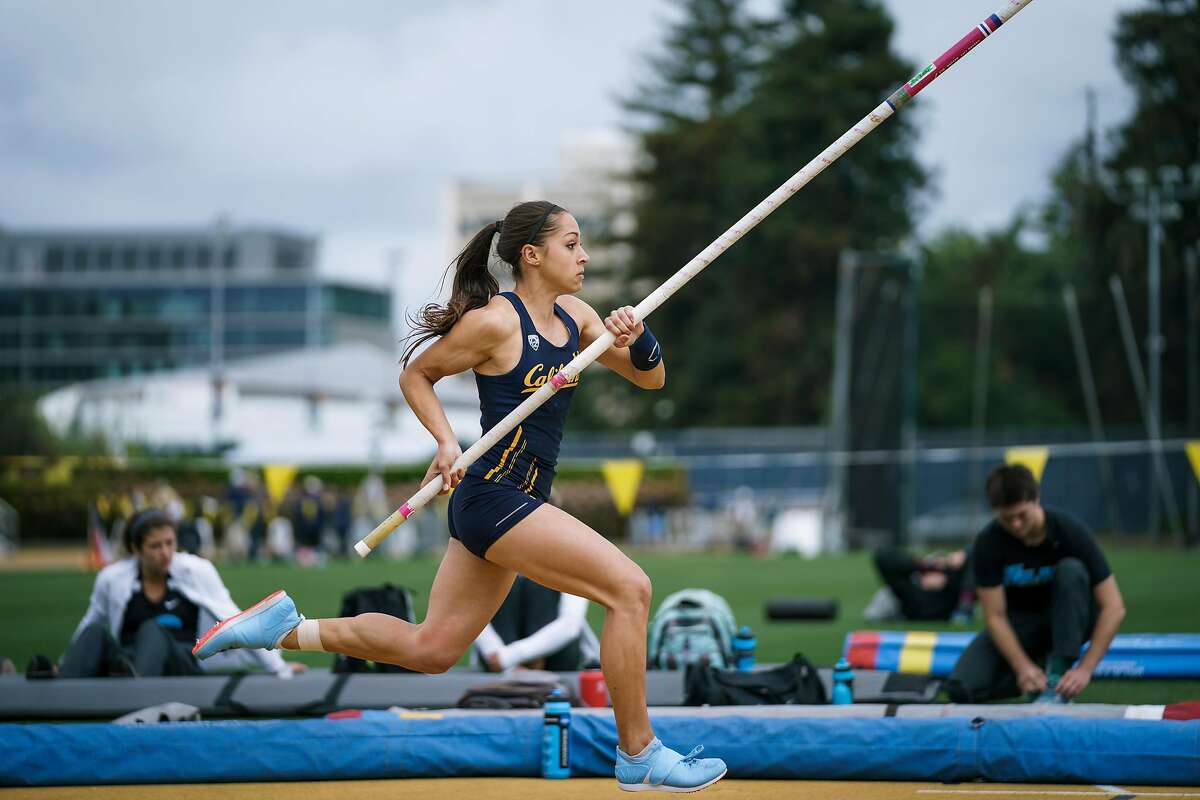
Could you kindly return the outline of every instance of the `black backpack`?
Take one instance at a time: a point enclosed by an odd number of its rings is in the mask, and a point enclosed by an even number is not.
[[[411,623],[415,623],[415,614],[410,590],[405,587],[387,583],[377,587],[360,587],[343,595],[340,617],[351,617],[359,614],[372,612],[388,614]],[[385,663],[369,662],[360,659],[338,654],[334,660],[332,672],[341,673],[378,672],[383,673],[404,673],[413,671],[399,666]]]
[[[796,654],[791,661],[773,669],[753,671],[720,670],[698,664],[689,666],[685,675],[685,705],[692,706],[706,705],[815,704],[828,704],[826,692],[815,667],[801,654]]]

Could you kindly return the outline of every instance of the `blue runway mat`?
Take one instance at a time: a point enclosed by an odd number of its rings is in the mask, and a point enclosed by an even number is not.
[[[103,725],[0,724],[0,785],[75,785],[358,779],[406,777],[537,776],[542,716],[535,712],[424,712],[401,717],[388,712],[367,712],[362,719],[241,722],[199,722],[133,726]],[[733,778],[1047,782],[1200,785],[1200,723],[1057,717],[997,720],[967,719],[837,719],[750,715],[732,708],[654,715],[655,730],[667,744],[685,752],[701,742],[707,754],[725,758]],[[616,738],[611,712],[595,710],[573,714],[570,743],[572,772],[578,776],[612,776]]]

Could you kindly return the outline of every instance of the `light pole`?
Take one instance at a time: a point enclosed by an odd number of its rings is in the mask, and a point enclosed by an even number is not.
[[[1132,217],[1147,224],[1147,331],[1145,344],[1147,356],[1147,402],[1149,413],[1165,427],[1162,413],[1161,364],[1165,343],[1161,328],[1161,255],[1164,223],[1182,218],[1181,201],[1200,198],[1200,164],[1194,164],[1187,171],[1186,182],[1184,168],[1174,165],[1160,166],[1156,176],[1143,167],[1129,168],[1124,174],[1127,189],[1120,189],[1110,175],[1103,181],[1107,192],[1115,201],[1129,205]],[[1148,525],[1151,533],[1157,535],[1160,525],[1160,505],[1156,470],[1151,470],[1150,480]]]
[[[213,398],[211,424],[211,436],[214,450],[219,447],[223,436],[224,362],[224,343],[225,321],[224,305],[225,285],[225,271],[224,254],[230,239],[230,223],[227,215],[219,214],[213,227],[212,246],[213,253],[209,261],[210,285],[210,367]]]

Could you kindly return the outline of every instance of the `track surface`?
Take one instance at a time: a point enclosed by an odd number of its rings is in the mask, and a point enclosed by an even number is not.
[[[306,800],[396,800],[400,798],[418,798],[434,800],[501,800],[505,798],[581,800],[635,796],[619,791],[612,779],[573,779],[565,781],[494,778],[461,778],[358,781],[26,788],[0,790],[0,796],[7,800],[216,800],[259,800],[300,795]],[[1137,787],[1101,785],[961,784],[809,781],[754,781],[726,779],[700,794],[696,798],[802,798],[806,800],[997,800],[1002,797],[1023,800],[1130,800],[1134,798],[1200,798],[1200,787]]]

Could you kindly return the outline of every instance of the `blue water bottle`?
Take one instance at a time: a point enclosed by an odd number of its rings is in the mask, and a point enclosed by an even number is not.
[[[853,703],[853,684],[854,676],[849,664],[843,656],[836,663],[833,672],[833,682],[831,703],[836,705]]]
[[[555,689],[547,699],[544,708],[544,721],[542,743],[542,773],[544,778],[553,779],[562,779],[570,777],[569,740],[569,733],[571,705],[560,689]]]
[[[742,625],[733,641],[733,646],[736,668],[740,671],[751,671],[755,664],[755,654],[756,640],[749,626]]]

